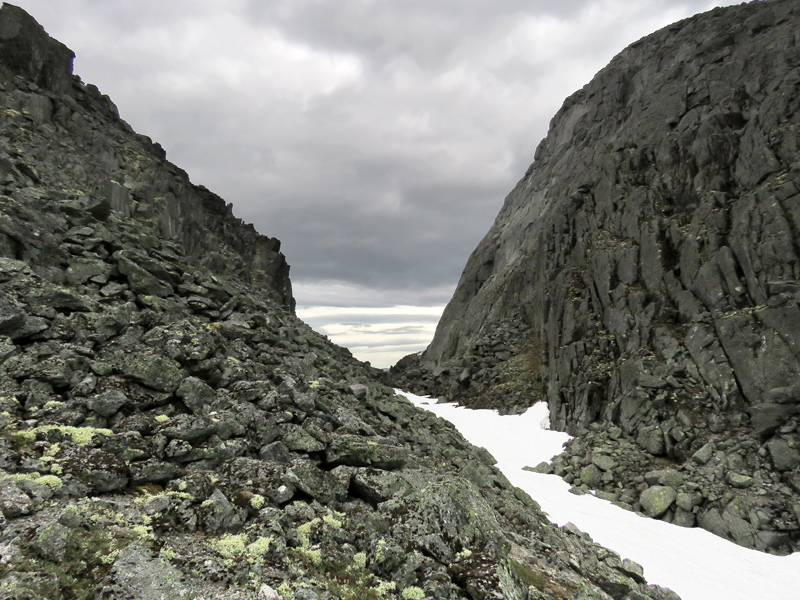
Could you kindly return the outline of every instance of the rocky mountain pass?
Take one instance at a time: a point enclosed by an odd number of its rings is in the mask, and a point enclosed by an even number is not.
[[[564,454],[538,469],[555,471],[582,493],[589,491],[678,526],[701,526],[739,544],[774,553],[796,552],[800,539],[799,369],[800,293],[797,253],[800,50],[800,2],[774,0],[718,10],[676,24],[633,45],[563,105],[531,167],[472,256],[430,347],[422,356],[408,357],[387,375],[357,360],[296,318],[288,265],[278,242],[235,217],[231,205],[191,180],[152,139],[133,131],[107,96],[72,73],[73,53],[22,10],[5,2],[0,9],[0,599],[209,599],[308,600],[360,599],[677,600],[675,592],[648,583],[640,566],[592,542],[577,527],[552,525],[531,496],[510,484],[488,451],[470,445],[451,424],[396,395],[390,384],[469,405],[519,412],[541,399],[548,401],[553,426],[577,435]]]
[[[418,409],[383,384],[379,374],[295,318],[287,264],[275,239],[264,237],[232,215],[231,207],[166,160],[163,149],[125,124],[110,99],[72,74],[73,54],[20,9],[5,3],[0,11],[0,485],[0,599],[242,599],[601,598],[671,600],[677,595],[646,583],[638,566],[596,545],[578,530],[553,526],[530,497],[509,484],[486,451],[470,446],[449,423]]]
[[[494,224],[473,253],[425,354],[405,358],[393,369],[396,386],[471,406],[518,413],[539,400],[548,402],[553,427],[576,435],[564,454],[540,469],[562,475],[580,494],[589,491],[628,508],[685,527],[699,526],[746,547],[781,555],[800,550],[800,378],[800,273],[798,265],[800,104],[800,3],[790,0],[775,0],[715,9],[660,30],[625,49],[585,87],[566,100],[536,152],[536,160],[508,197]]]

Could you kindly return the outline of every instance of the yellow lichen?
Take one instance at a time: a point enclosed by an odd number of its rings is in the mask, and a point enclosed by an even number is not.
[[[343,524],[340,518],[344,517],[344,513],[337,513],[328,513],[322,517],[323,522],[329,525],[334,527],[341,528]]]
[[[170,417],[166,415],[160,414],[162,415],[158,415],[155,417],[155,421],[159,423],[164,423],[170,420]]]
[[[409,586],[402,591],[401,596],[404,600],[423,600],[425,597],[425,593],[421,588],[414,586]]]
[[[219,539],[212,542],[213,547],[223,558],[232,559],[242,555],[246,551],[247,534],[226,534]]]
[[[246,551],[248,556],[251,561],[255,561],[268,552],[270,545],[274,539],[273,537],[259,537],[253,542],[247,545]]]
[[[302,546],[307,548],[310,544],[310,536],[313,529],[315,527],[320,523],[320,518],[315,518],[297,527],[297,534]]]
[[[250,506],[255,510],[260,510],[264,506],[265,502],[264,497],[258,494],[254,494],[250,500]]]
[[[42,475],[38,472],[15,474],[11,476],[12,480],[16,482],[24,481],[28,481],[38,485],[44,485],[51,489],[56,489],[61,487],[62,483],[61,479],[54,475]]]
[[[396,588],[395,582],[381,581],[375,589],[375,591],[379,597],[383,597],[387,594],[394,591]]]

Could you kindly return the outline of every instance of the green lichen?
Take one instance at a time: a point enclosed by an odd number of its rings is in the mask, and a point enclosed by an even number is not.
[[[155,421],[159,423],[164,423],[170,420],[170,417],[166,415],[160,414],[162,415],[158,415],[155,417]]]
[[[250,506],[255,510],[260,510],[264,506],[265,502],[264,497],[258,494],[254,494],[250,501]]]
[[[340,519],[344,517],[343,513],[332,512],[327,514],[322,517],[322,521],[327,524],[334,527],[338,528],[342,527],[343,523]]]
[[[352,559],[354,569],[359,570],[357,571],[362,571],[366,568],[367,558],[366,554],[363,552],[359,552],[354,555]]]
[[[381,581],[374,589],[378,596],[382,598],[386,596],[388,593],[393,592],[396,588],[395,582],[391,582]]]
[[[256,561],[263,557],[269,550],[270,545],[275,538],[271,537],[259,537],[253,542],[247,545],[246,551],[249,559],[252,562]]]
[[[304,557],[308,559],[313,565],[319,567],[322,563],[322,555],[321,550],[317,549],[305,548],[299,548],[295,550],[299,555]]]
[[[52,431],[57,431],[64,436],[68,436],[74,444],[81,446],[92,445],[95,434],[110,437],[114,433],[108,429],[88,427],[78,427],[62,425],[45,425],[28,430],[24,432],[18,432],[30,441],[34,441],[38,435],[45,437]]]
[[[297,534],[303,548],[309,547],[311,543],[310,538],[312,531],[321,521],[319,518],[315,518],[297,527]]]
[[[223,558],[230,559],[237,558],[246,552],[247,534],[227,534],[212,542],[212,546]]]
[[[52,474],[48,475],[42,475],[36,471],[31,473],[23,474],[15,474],[10,477],[16,482],[25,481],[29,481],[35,484],[47,486],[49,488],[54,490],[60,488],[63,484],[60,478]]]
[[[425,596],[424,592],[421,588],[414,586],[409,586],[402,591],[401,596],[404,600],[424,600]]]

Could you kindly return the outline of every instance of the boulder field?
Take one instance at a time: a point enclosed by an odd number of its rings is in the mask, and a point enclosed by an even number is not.
[[[553,526],[530,496],[510,485],[487,451],[470,446],[451,424],[415,407],[381,382],[379,373],[310,329],[295,316],[288,266],[276,239],[261,235],[233,215],[231,207],[166,160],[164,149],[123,122],[111,100],[72,74],[72,51],[53,39],[26,12],[5,2],[0,10],[0,599],[5,600],[200,600],[469,599],[564,600],[678,600],[673,592],[646,583],[639,566],[597,545],[575,528]]]

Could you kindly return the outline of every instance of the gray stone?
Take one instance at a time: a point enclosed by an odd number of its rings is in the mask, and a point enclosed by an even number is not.
[[[390,444],[382,438],[371,438],[349,435],[340,435],[333,438],[330,446],[325,453],[326,462],[334,466],[345,465],[360,467],[372,467],[390,470],[400,468],[405,465],[409,458],[407,449]]]
[[[357,399],[362,400],[367,398],[368,391],[368,387],[363,384],[353,384],[348,387],[352,393]]]
[[[602,470],[607,472],[616,469],[618,465],[617,461],[606,455],[600,454],[595,454],[592,458],[592,463]]]
[[[181,367],[177,362],[156,354],[132,355],[128,354],[123,360],[121,366],[122,372],[129,377],[153,389],[164,392],[175,392],[179,387],[184,377]]]
[[[775,469],[782,472],[791,470],[800,463],[800,454],[794,444],[783,438],[772,438],[765,445],[768,450]]]
[[[699,496],[695,493],[685,492],[679,492],[676,497],[676,505],[684,511],[690,512],[699,504],[700,500]]]
[[[225,496],[221,490],[215,489],[208,499],[204,501],[200,509],[200,515],[201,521],[206,531],[211,534],[222,533],[234,533],[240,530],[246,519],[246,511],[235,507]]]
[[[320,452],[326,448],[325,444],[310,434],[302,427],[298,425],[289,423],[279,425],[280,437],[286,447],[290,450],[299,451],[307,453],[316,452]]]
[[[590,464],[583,468],[580,473],[580,477],[583,482],[590,487],[595,487],[601,480],[603,473],[595,464]]]
[[[760,404],[750,408],[751,422],[753,428],[756,434],[763,437],[771,436],[780,427],[791,417],[800,413],[800,407],[793,404]]]
[[[26,494],[10,479],[0,480],[0,510],[6,518],[13,518],[32,513],[35,509],[35,505],[32,499]]]
[[[184,404],[195,414],[208,413],[212,408],[216,399],[216,395],[213,388],[203,381],[198,378],[190,376],[183,379],[175,392],[177,396],[183,400]]]
[[[111,569],[110,578],[111,582],[107,584],[105,594],[110,595],[115,592],[122,597],[132,595],[142,600],[183,600],[194,595],[192,588],[187,582],[181,571],[159,556],[154,558],[144,544],[136,542],[127,546],[121,550]]]
[[[37,531],[34,539],[31,543],[31,547],[44,559],[57,563],[62,561],[66,553],[67,547],[73,534],[71,529],[57,522],[43,526]]]
[[[672,521],[673,524],[678,526],[685,527],[694,527],[696,523],[696,517],[694,513],[686,510],[678,506],[675,511],[675,515]]]
[[[800,403],[800,385],[793,385],[795,386],[790,386],[774,388],[766,392],[763,399],[765,403],[769,404],[773,403],[778,404],[795,404]]]
[[[175,292],[170,285],[162,282],[146,270],[127,258],[119,256],[117,263],[120,273],[126,276],[129,288],[135,293],[144,296],[150,296],[167,297]]]
[[[753,478],[749,476],[734,472],[729,472],[726,477],[727,481],[732,487],[742,489],[747,488],[752,486],[754,482]]]
[[[289,463],[292,459],[292,454],[286,445],[281,441],[274,441],[274,442],[267,444],[260,449],[259,454],[259,459],[276,462]]]
[[[108,417],[114,414],[128,402],[128,398],[119,390],[112,389],[95,396],[88,401],[87,407],[94,412],[103,417]]]
[[[715,452],[715,446],[712,442],[708,442],[695,452],[692,456],[692,460],[697,463],[703,465],[707,464],[708,462],[713,456]]]
[[[665,486],[656,485],[650,487],[641,494],[639,500],[645,513],[650,517],[657,518],[663,515],[675,501],[677,497],[677,493],[675,489]]]
[[[656,427],[649,427],[641,430],[637,438],[637,442],[642,449],[655,456],[661,456],[665,454],[666,448],[663,434],[660,428]]]
[[[295,460],[292,464],[285,477],[284,482],[320,501],[327,504],[336,500],[340,501],[344,500],[347,494],[347,487],[336,477],[329,472],[321,469],[309,461],[301,460]]]

